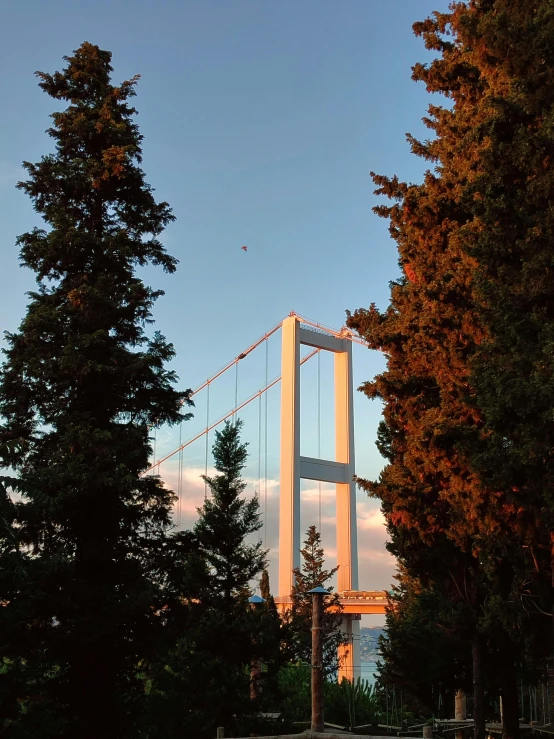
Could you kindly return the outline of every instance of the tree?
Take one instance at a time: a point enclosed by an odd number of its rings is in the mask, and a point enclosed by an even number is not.
[[[484,146],[474,176],[461,196],[471,205],[473,218],[465,238],[467,251],[478,264],[475,295],[487,336],[477,349],[471,381],[488,430],[482,444],[470,447],[471,461],[488,484],[501,492],[501,499],[512,530],[533,561],[530,575],[551,587],[548,606],[533,591],[524,599],[530,614],[546,607],[554,614],[554,464],[551,451],[554,441],[554,379],[551,359],[554,333],[553,288],[550,275],[554,267],[551,233],[554,224],[551,205],[554,194],[554,180],[549,163],[554,153],[554,139],[550,125],[554,109],[551,55],[546,52],[554,42],[554,16],[551,4],[543,0],[519,1],[514,3],[502,2],[473,14],[467,32],[487,94],[488,114],[474,132]],[[487,38],[486,48],[478,41]]]
[[[314,524],[308,528],[301,555],[303,560],[302,567],[293,569],[294,581],[291,595],[292,599],[292,606],[290,614],[290,646],[292,659],[311,664],[312,595],[307,594],[315,587],[330,587],[330,582],[339,567],[329,570],[325,569],[324,551],[321,545],[321,535]],[[334,675],[338,668],[338,647],[345,642],[340,630],[342,618],[342,608],[337,592],[323,598],[323,647],[324,669],[326,675]]]
[[[156,552],[167,537],[174,494],[155,476],[143,476],[151,451],[149,436],[152,425],[179,423],[191,392],[175,392],[176,373],[164,367],[174,356],[173,348],[158,331],[148,340],[144,327],[152,321],[152,305],[163,292],[146,286],[135,272],[148,263],[174,273],[177,261],[166,252],[158,236],[174,218],[168,203],[156,201],[141,169],[141,139],[130,103],[138,76],[116,86],[111,83],[111,54],[87,42],[66,58],[66,68],[52,75],[38,71],[39,85],[51,98],[69,103],[64,110],[53,113],[50,133],[56,149],[36,164],[25,162],[28,179],[18,185],[29,197],[46,224],[18,237],[21,263],[36,273],[38,288],[33,294],[18,332],[7,334],[6,359],[0,373],[0,446],[4,464],[16,470],[22,485],[22,503],[16,503],[18,546],[26,565],[14,573],[6,593],[0,593],[1,652],[7,666],[4,683],[23,675],[18,714],[12,718],[19,736],[135,737],[140,711],[139,664],[154,654],[163,619],[160,610],[164,604]]]
[[[274,644],[268,625],[270,620],[267,609],[251,609],[247,601],[251,593],[251,582],[260,576],[266,566],[266,554],[261,541],[250,542],[249,538],[262,527],[257,496],[248,499],[243,496],[246,486],[241,476],[247,457],[247,445],[241,442],[240,434],[243,423],[237,419],[234,423],[226,422],[221,431],[217,431],[213,447],[214,467],[219,474],[205,477],[210,493],[199,512],[194,531],[209,574],[206,586],[200,594],[201,608],[199,621],[191,639],[185,638],[182,643],[195,657],[195,663],[203,665],[201,670],[207,674],[209,681],[202,690],[198,691],[199,670],[194,669],[197,688],[195,703],[205,701],[211,725],[234,726],[242,714],[248,714],[252,709],[249,696],[249,668],[253,658],[271,658],[272,651],[278,643],[278,634]],[[204,693],[204,697],[199,699],[198,692]]]
[[[222,431],[215,431],[216,439],[213,447],[214,467],[220,474],[212,477],[203,476],[210,490],[211,497],[206,498],[194,530],[211,573],[210,591],[207,595],[214,602],[230,609],[250,595],[250,582],[263,571],[266,565],[266,555],[261,542],[249,543],[247,537],[256,533],[262,526],[257,495],[248,500],[241,496],[247,486],[240,476],[247,460],[247,445],[240,442],[240,432],[244,422],[238,420],[234,423],[226,422]]]
[[[390,233],[397,242],[403,276],[391,285],[391,306],[381,314],[374,306],[351,315],[349,325],[387,355],[388,370],[363,388],[368,396],[385,400],[385,418],[378,441],[389,463],[377,483],[361,483],[381,500],[390,528],[396,530],[411,574],[412,561],[405,541],[412,537],[431,547],[446,537],[456,548],[451,563],[458,590],[464,582],[473,620],[476,737],[484,736],[483,680],[479,678],[486,628],[501,601],[504,611],[518,617],[502,622],[497,635],[505,640],[503,653],[511,683],[503,689],[513,696],[515,688],[514,660],[530,625],[526,604],[539,609],[551,507],[550,490],[551,393],[550,370],[550,279],[551,262],[549,212],[551,138],[548,123],[551,107],[551,85],[545,51],[552,39],[552,11],[549,3],[475,0],[453,4],[449,13],[438,13],[413,27],[437,57],[428,65],[416,64],[412,77],[449,99],[447,108],[431,104],[426,122],[434,137],[422,142],[408,136],[413,152],[434,165],[420,184],[405,184],[396,179],[373,175],[379,192],[395,202],[389,207],[379,206],[375,211],[390,220]],[[517,736],[517,716],[505,714],[506,735]]]
[[[393,588],[386,616],[386,631],[380,639],[381,660],[378,680],[380,684],[402,690],[405,706],[419,714],[424,712],[448,718],[454,705],[455,690],[462,689],[469,692],[471,688],[471,662],[467,644],[468,633],[465,627],[468,614],[466,605],[443,588],[438,588],[430,584],[425,585],[415,578],[407,574],[400,565],[397,577],[398,585]],[[444,706],[442,714],[439,709]]]

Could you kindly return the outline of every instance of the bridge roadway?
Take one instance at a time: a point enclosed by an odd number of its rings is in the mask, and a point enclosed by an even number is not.
[[[350,590],[339,593],[340,602],[345,615],[384,614],[388,600],[388,595],[386,591],[354,591]],[[276,597],[275,600],[279,611],[286,611],[291,607],[292,603],[290,597]]]

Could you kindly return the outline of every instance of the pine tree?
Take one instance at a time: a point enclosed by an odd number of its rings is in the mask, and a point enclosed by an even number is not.
[[[291,595],[292,599],[292,606],[289,618],[291,658],[296,661],[311,663],[312,596],[308,592],[316,587],[330,588],[332,578],[339,568],[325,569],[324,549],[321,545],[321,535],[314,524],[307,529],[303,550],[301,548],[302,566],[293,570],[294,582]],[[342,616],[342,607],[337,593],[332,593],[324,598],[323,625],[323,653],[325,674],[329,676],[335,674],[338,668],[338,647],[345,642],[340,630]]]
[[[18,237],[21,263],[36,272],[37,284],[18,332],[7,334],[6,358],[0,374],[0,447],[4,464],[16,470],[23,488],[22,503],[17,505],[18,547],[26,559],[0,600],[8,602],[0,611],[0,644],[6,670],[3,681],[19,680],[18,736],[95,737],[137,736],[133,723],[140,715],[139,663],[155,653],[163,603],[156,551],[167,535],[174,495],[157,476],[142,476],[151,453],[150,427],[187,418],[180,408],[190,395],[173,390],[177,375],[164,367],[174,356],[173,348],[158,331],[149,340],[143,327],[152,322],[152,305],[163,292],[146,286],[135,271],[149,263],[174,273],[177,261],[167,254],[158,237],[173,218],[169,204],[156,201],[140,167],[142,142],[130,103],[138,77],[113,86],[110,53],[86,42],[64,61],[65,69],[52,75],[38,71],[39,85],[51,98],[69,103],[65,109],[54,113],[50,133],[56,149],[36,164],[24,163],[29,178],[18,186],[28,195],[46,225]]]
[[[238,601],[247,599],[250,593],[250,582],[264,570],[266,563],[266,555],[261,542],[249,543],[247,538],[261,529],[258,497],[254,496],[249,500],[241,496],[247,486],[240,476],[245,466],[247,457],[247,445],[240,442],[240,432],[244,422],[238,420],[234,423],[226,422],[222,431],[216,431],[216,438],[213,448],[214,466],[219,475],[204,477],[212,495],[205,500],[194,530],[211,572],[210,599],[232,609]]]
[[[190,650],[207,671],[209,682],[203,690],[211,722],[228,727],[236,726],[241,716],[252,710],[249,695],[249,668],[253,658],[264,658],[276,647],[268,631],[269,615],[266,609],[252,609],[248,603],[252,581],[259,577],[266,566],[266,554],[261,541],[252,542],[248,539],[262,527],[257,496],[248,499],[243,496],[246,486],[241,476],[247,457],[247,445],[241,442],[240,435],[243,424],[238,418],[234,423],[226,422],[222,430],[217,432],[213,449],[214,467],[219,474],[204,477],[210,492],[199,512],[194,532],[209,573],[207,583],[200,596],[202,611]]]

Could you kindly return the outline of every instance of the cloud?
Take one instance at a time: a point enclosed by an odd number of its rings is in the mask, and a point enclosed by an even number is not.
[[[359,583],[361,589],[390,589],[395,569],[395,559],[386,549],[387,533],[383,516],[376,501],[365,498],[357,500]],[[191,529],[197,519],[197,508],[202,506],[205,493],[205,484],[201,477],[204,473],[204,467],[198,466],[183,467],[180,486],[177,464],[166,463],[162,468],[163,477],[167,485],[176,492],[180,489],[180,499],[174,510],[174,521],[179,529]],[[277,587],[279,526],[279,480],[267,479],[267,500],[264,494],[264,481],[259,495],[261,516],[264,523],[262,530],[253,536],[253,540],[261,539],[268,550],[270,576],[273,587]],[[336,563],[336,532],[335,487],[324,483],[321,487],[321,531],[327,566],[331,569]],[[319,524],[319,484],[303,481],[301,493],[301,540],[310,523]],[[260,486],[258,478],[244,477],[247,484],[246,496],[252,496]],[[215,470],[209,467],[208,475],[214,474]]]

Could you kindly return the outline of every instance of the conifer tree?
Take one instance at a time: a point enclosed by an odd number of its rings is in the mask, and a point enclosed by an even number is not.
[[[292,659],[310,664],[311,656],[312,596],[308,592],[316,587],[330,588],[332,578],[339,568],[325,569],[324,549],[321,544],[321,535],[314,524],[307,529],[304,546],[301,550],[302,566],[293,570],[294,582],[292,590],[292,606],[290,616],[290,636]],[[344,642],[340,630],[342,607],[337,593],[332,593],[325,597],[323,603],[323,654],[325,675],[334,675],[338,668],[338,647]]]
[[[207,498],[199,512],[199,518],[195,526],[194,531],[211,572],[210,599],[232,609],[237,602],[248,598],[250,591],[250,582],[263,572],[266,562],[266,554],[260,541],[251,544],[247,538],[262,528],[257,495],[248,500],[242,496],[247,484],[241,479],[241,473],[245,466],[247,457],[247,445],[241,442],[239,435],[244,422],[238,420],[234,423],[226,422],[222,430],[215,432],[216,438],[213,448],[214,466],[219,475],[203,477],[209,487],[211,496]]]
[[[386,616],[386,628],[378,643],[382,660],[379,664],[378,684],[402,690],[405,707],[415,713],[429,713],[442,718],[448,716],[454,704],[455,691],[461,689],[471,693],[471,662],[467,645],[467,634],[464,630],[467,614],[464,604],[453,598],[449,598],[445,592],[408,575],[400,565],[397,577],[398,584],[393,588]]]
[[[29,178],[18,185],[31,199],[44,224],[18,237],[21,263],[35,272],[38,283],[18,332],[6,334],[5,362],[0,372],[0,447],[3,463],[17,471],[22,489],[22,502],[17,504],[18,549],[27,559],[14,575],[7,593],[0,593],[0,645],[7,669],[3,681],[20,680],[19,713],[10,718],[18,736],[105,738],[137,735],[133,721],[140,718],[138,664],[155,653],[162,601],[156,552],[166,538],[174,495],[156,476],[142,476],[151,453],[150,427],[183,420],[182,403],[189,404],[189,392],[175,392],[176,374],[164,366],[174,357],[173,348],[158,331],[149,340],[144,327],[151,322],[153,304],[163,293],[143,284],[136,269],[150,264],[174,273],[177,261],[167,254],[158,236],[174,218],[168,203],[156,201],[140,167],[142,141],[130,103],[138,76],[117,85],[111,84],[111,53],[85,41],[66,61],[62,72],[37,73],[42,90],[68,107],[52,114],[54,151],[35,163],[24,163]]]
[[[549,273],[551,256],[548,224],[550,137],[548,123],[551,89],[546,50],[552,41],[552,4],[544,2],[474,0],[452,4],[451,9],[414,25],[414,30],[438,56],[429,65],[416,64],[412,77],[449,100],[448,106],[431,105],[425,122],[434,136],[425,142],[408,137],[413,153],[433,164],[420,184],[405,184],[396,179],[373,175],[379,193],[394,201],[390,207],[380,206],[375,211],[390,220],[390,231],[398,246],[402,277],[391,285],[391,306],[382,314],[373,305],[350,316],[349,325],[387,355],[388,370],[363,388],[368,396],[385,399],[385,416],[378,441],[389,463],[377,483],[361,483],[368,491],[380,498],[390,527],[396,530],[398,542],[414,536],[431,547],[448,540],[459,552],[451,552],[453,573],[462,573],[472,611],[475,669],[478,675],[484,634],[495,601],[514,618],[500,623],[512,682],[504,690],[514,695],[514,658],[531,624],[526,610],[513,605],[525,602],[541,608],[541,580],[551,505],[549,497],[549,453],[552,400],[549,367]],[[482,680],[475,696],[476,737],[484,736]],[[506,736],[517,736],[517,718],[505,712]]]
[[[554,154],[554,137],[550,123],[554,115],[553,61],[551,51],[554,45],[554,15],[551,3],[544,0],[497,1],[493,7],[484,6],[466,14],[470,20],[465,33],[473,52],[487,96],[487,116],[476,128],[474,136],[484,143],[473,177],[463,193],[464,202],[470,204],[473,219],[465,233],[466,249],[477,265],[475,297],[486,334],[476,353],[471,381],[488,431],[479,443],[470,446],[472,462],[484,480],[498,492],[509,527],[532,562],[528,578],[551,586],[549,607],[532,591],[526,600],[532,613],[548,608],[554,614],[554,464],[551,451],[554,443],[554,376],[552,370],[552,350],[554,335],[554,288],[551,277],[554,266],[552,243],[554,184],[550,163]]]
[[[210,492],[199,512],[194,531],[208,570],[208,580],[200,595],[201,609],[198,625],[190,640],[185,637],[183,644],[193,644],[188,648],[195,656],[196,662],[203,665],[204,678],[196,674],[196,681],[207,679],[201,697],[196,691],[193,704],[205,703],[212,728],[218,725],[229,727],[236,726],[241,714],[246,714],[254,708],[250,705],[249,670],[252,658],[271,659],[278,644],[278,636],[270,628],[270,615],[266,608],[252,609],[248,603],[252,582],[260,576],[266,566],[266,552],[261,541],[248,540],[261,528],[258,497],[244,498],[246,484],[241,476],[247,457],[247,445],[241,442],[240,435],[243,424],[238,418],[234,423],[226,422],[221,431],[216,431],[213,448],[214,466],[218,474],[204,477]]]

